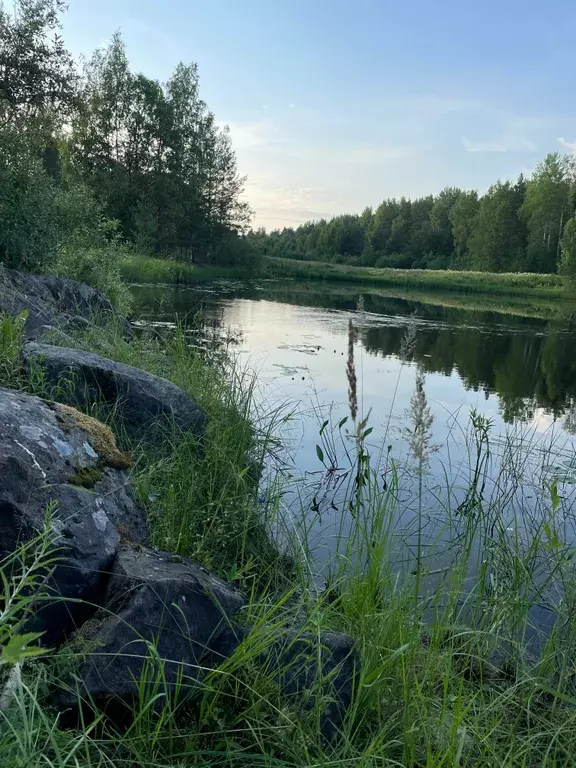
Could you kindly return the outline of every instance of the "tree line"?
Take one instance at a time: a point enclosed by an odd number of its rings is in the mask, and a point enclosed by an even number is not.
[[[438,194],[412,200],[406,198],[385,200],[375,209],[367,208],[359,215],[342,215],[268,233],[261,229],[249,233],[250,240],[262,254],[295,259],[335,262],[362,266],[416,269],[460,269],[499,272],[563,272],[569,274],[576,272],[576,162],[574,156],[551,153],[540,163],[528,180],[521,174],[516,182],[498,181],[484,194],[452,187],[445,188]]]
[[[244,180],[238,171],[228,129],[220,126],[200,94],[197,64],[179,64],[166,84],[132,71],[120,33],[82,64],[75,62],[60,36],[60,23],[65,7],[64,0],[16,0],[12,12],[0,1],[0,261],[8,266],[36,270],[67,256],[71,268],[80,248],[131,242],[141,252],[159,255],[178,254],[188,260],[232,264],[250,257],[243,236],[252,212],[242,198]]]

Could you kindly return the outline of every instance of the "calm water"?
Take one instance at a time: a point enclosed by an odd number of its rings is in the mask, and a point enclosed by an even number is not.
[[[370,424],[374,429],[369,439],[373,446],[391,445],[390,455],[400,461],[409,458],[405,432],[417,365],[426,371],[426,394],[434,417],[432,441],[438,448],[431,461],[426,483],[426,503],[431,517],[441,516],[440,489],[450,485],[455,504],[462,500],[470,470],[469,417],[472,408],[491,419],[492,479],[499,475],[499,458],[513,440],[524,446],[514,493],[522,495],[522,504],[536,505],[545,477],[559,476],[566,500],[572,492],[576,421],[576,322],[559,307],[555,319],[444,306],[393,297],[358,286],[337,286],[266,281],[239,283],[218,281],[192,289],[176,289],[169,287],[135,287],[139,313],[154,322],[173,321],[201,310],[207,323],[217,329],[231,328],[237,354],[258,373],[258,399],[267,407],[289,403],[298,416],[285,427],[284,438],[289,446],[287,465],[293,474],[306,479],[304,498],[287,495],[285,502],[294,515],[307,510],[313,542],[321,561],[333,552],[336,532],[342,516],[332,494],[319,493],[325,477],[317,453],[319,426],[329,415],[333,423],[348,414],[346,366],[348,322],[352,316],[359,332],[355,350],[363,414],[370,412]],[[403,358],[403,340],[411,323],[416,327],[415,343],[409,359]],[[409,489],[401,503],[400,523],[408,525],[414,498]],[[357,297],[363,292],[366,312],[357,313]]]

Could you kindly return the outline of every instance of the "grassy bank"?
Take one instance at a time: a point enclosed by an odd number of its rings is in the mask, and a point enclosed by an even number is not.
[[[573,298],[573,294],[558,275],[529,273],[497,273],[442,270],[417,270],[383,269],[301,261],[271,257],[264,257],[263,269],[268,276],[339,281],[401,286],[410,286],[421,290],[432,289],[463,292],[547,297],[552,298]]]
[[[224,277],[234,278],[246,276],[246,271],[241,269],[212,266],[201,266],[168,259],[162,259],[134,254],[130,254],[120,262],[119,267],[122,278],[128,283],[135,283],[159,285],[163,284],[170,285],[188,285],[207,280]]]
[[[440,270],[411,270],[371,268],[303,261],[273,257],[264,257],[261,265],[256,272],[233,268],[187,264],[173,260],[131,254],[122,259],[119,265],[121,275],[125,282],[158,285],[191,285],[207,280],[219,278],[273,277],[281,279],[320,280],[367,284],[373,286],[380,285],[419,293],[423,296],[430,292],[435,292],[440,296],[456,292],[510,297],[515,296],[521,299],[575,299],[574,292],[558,275],[530,273],[498,273]]]
[[[459,309],[469,312],[480,313],[492,312],[505,315],[549,320],[560,319],[576,311],[576,301],[538,296],[526,297],[515,295],[459,294],[455,291],[425,290],[410,286],[380,286],[372,284],[365,284],[361,286],[354,282],[331,282],[299,279],[283,280],[279,278],[268,280],[260,286],[263,288],[262,296],[269,300],[298,305],[337,308],[347,309],[346,303],[355,306],[360,292],[371,306],[370,312],[377,311],[381,302],[384,307],[387,299],[394,299],[432,306]]]
[[[113,326],[76,334],[74,344],[170,378],[199,400],[212,418],[203,454],[182,434],[173,434],[161,453],[143,443],[134,445],[133,477],[150,516],[156,544],[190,555],[235,581],[250,598],[245,621],[254,628],[230,659],[205,679],[191,702],[161,699],[162,662],[151,649],[149,676],[129,727],[105,718],[72,731],[62,729],[46,687],[77,654],[68,648],[42,663],[32,660],[23,667],[11,709],[0,709],[0,749],[7,768],[143,768],[209,766],[286,768],[300,766],[447,768],[454,766],[570,766],[576,747],[576,701],[572,684],[576,654],[576,578],[573,555],[570,496],[554,478],[532,473],[524,462],[537,446],[510,441],[507,457],[494,476],[491,424],[473,413],[468,434],[469,466],[446,467],[446,487],[432,489],[445,508],[431,538],[426,500],[429,464],[434,458],[424,380],[420,378],[407,421],[411,457],[405,465],[393,459],[386,446],[370,445],[370,415],[356,412],[362,389],[360,361],[349,355],[350,415],[347,422],[318,424],[318,490],[338,482],[336,554],[319,581],[305,527],[297,526],[298,510],[286,511],[285,488],[272,484],[257,488],[246,472],[245,455],[267,456],[283,413],[255,419],[252,381],[216,350],[206,355],[188,346],[185,331],[139,336],[128,344]],[[324,702],[317,699],[310,709],[284,699],[273,679],[265,675],[255,661],[270,641],[288,633],[294,619],[304,632],[345,631],[354,638],[363,664],[354,699],[337,738],[330,746],[321,740],[318,726]],[[3,383],[28,387],[17,363],[19,326],[5,320],[0,329]],[[290,547],[297,565],[293,574],[268,537],[272,520]],[[525,475],[530,475],[536,508],[509,493]],[[555,618],[550,633],[542,634],[535,623],[534,610],[542,605]],[[448,562],[428,553],[432,541],[448,541]],[[304,485],[295,480],[302,493],[302,515],[313,515]],[[45,541],[21,559],[42,558]],[[484,484],[495,479],[498,491],[489,497]],[[18,617],[1,613],[0,630]],[[39,588],[34,569],[27,568],[31,586]],[[405,562],[397,557],[400,544],[407,545]]]

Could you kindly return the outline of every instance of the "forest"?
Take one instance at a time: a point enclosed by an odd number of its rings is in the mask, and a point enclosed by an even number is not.
[[[493,272],[528,272],[573,274],[576,268],[576,161],[574,156],[550,153],[536,168],[529,179],[521,175],[515,183],[498,181],[482,196],[476,191],[448,187],[438,194],[412,200],[404,198],[384,200],[375,210],[367,208],[359,215],[342,215],[268,233],[261,229],[249,233],[249,238],[261,254],[286,258],[385,268],[473,270]]]
[[[114,248],[130,246],[143,253],[181,256],[187,260],[223,264],[234,263],[246,256],[246,244],[240,236],[250,219],[250,208],[242,201],[243,179],[238,172],[228,129],[220,125],[200,95],[198,65],[180,63],[166,84],[132,71],[120,32],[83,62],[75,61],[60,35],[65,0],[17,0],[12,11],[0,2],[0,259],[6,266],[35,271],[56,271],[95,283],[94,274],[106,260],[114,262]]]

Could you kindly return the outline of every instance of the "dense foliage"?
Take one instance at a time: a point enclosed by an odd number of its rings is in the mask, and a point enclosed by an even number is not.
[[[528,272],[555,273],[562,260],[564,273],[569,271],[576,204],[576,165],[573,156],[561,156],[556,153],[547,155],[528,180],[521,175],[516,183],[497,181],[482,197],[475,191],[447,188],[438,194],[416,199],[385,200],[374,210],[367,208],[359,215],[344,215],[266,234],[263,230],[250,233],[249,237],[262,254],[304,260],[312,260],[368,266],[416,269],[461,269],[497,272]],[[567,237],[566,255],[562,258],[562,237]]]
[[[228,263],[249,258],[242,235],[251,213],[241,198],[244,180],[238,173],[228,130],[220,127],[199,94],[197,65],[179,64],[166,85],[131,71],[122,40],[116,33],[107,48],[99,48],[80,70],[58,34],[64,0],[17,0],[11,12],[0,2],[0,260],[9,267],[63,272],[79,279],[89,279],[103,289],[113,287],[115,266],[124,246],[134,244],[141,252],[180,256],[189,261]]]

